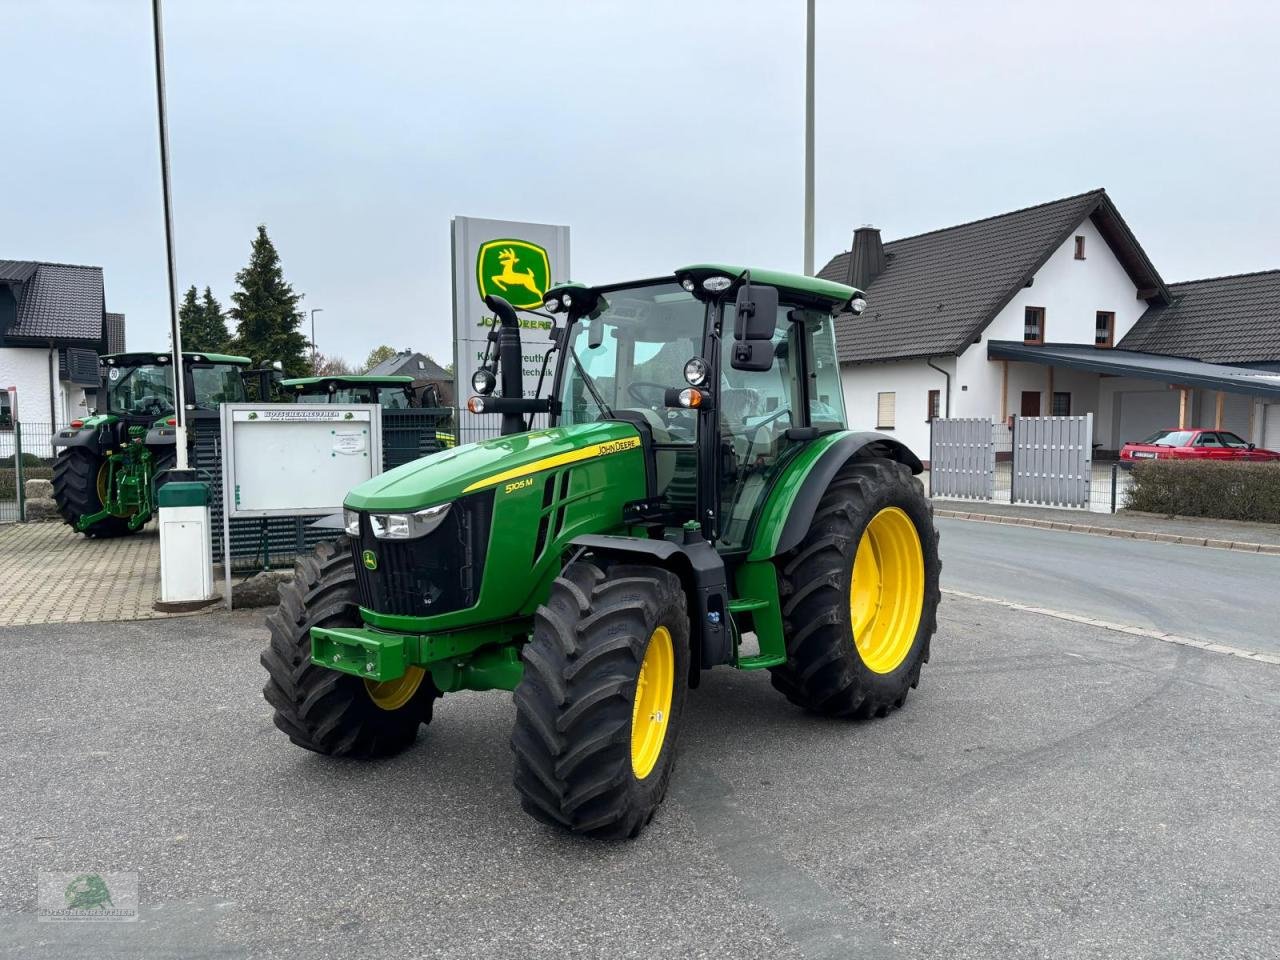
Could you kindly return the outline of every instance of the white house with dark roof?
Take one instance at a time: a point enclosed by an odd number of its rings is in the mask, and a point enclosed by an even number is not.
[[[1166,285],[1105,191],[1099,190],[956,226],[884,243],[872,226],[856,229],[851,250],[833,257],[818,275],[863,288],[869,306],[861,317],[838,325],[838,351],[850,423],[890,431],[927,459],[932,417],[985,417],[1001,423],[1013,416],[1094,414],[1094,443],[1109,451],[1161,428],[1188,425],[1230,430],[1260,445],[1280,446],[1280,271]]]
[[[0,424],[10,425],[16,414],[27,423],[61,425],[92,410],[99,381],[98,354],[124,349],[124,315],[106,313],[102,268],[31,261],[0,260]],[[12,407],[10,388],[16,388],[16,411]]]

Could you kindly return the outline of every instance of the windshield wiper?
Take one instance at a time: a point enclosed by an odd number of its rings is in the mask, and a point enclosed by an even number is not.
[[[610,419],[614,418],[613,411],[600,395],[592,378],[586,372],[574,348],[569,345],[569,352],[574,364],[582,378],[585,386],[606,417]]]

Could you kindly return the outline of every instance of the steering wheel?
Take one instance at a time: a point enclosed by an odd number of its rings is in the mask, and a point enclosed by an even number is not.
[[[667,386],[656,382],[641,380],[635,380],[627,384],[626,389],[627,394],[638,403],[656,409],[665,405],[665,394]],[[658,395],[656,400],[643,395],[643,391],[655,391]]]

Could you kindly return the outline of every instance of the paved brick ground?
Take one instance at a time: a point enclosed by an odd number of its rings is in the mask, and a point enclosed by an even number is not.
[[[167,616],[151,609],[158,594],[160,554],[158,532],[153,524],[136,535],[102,540],[86,538],[59,522],[0,525],[0,625],[11,625],[147,619]]]

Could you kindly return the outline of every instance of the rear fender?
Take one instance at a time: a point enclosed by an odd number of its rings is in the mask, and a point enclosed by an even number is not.
[[[114,426],[120,419],[113,415],[95,415],[82,420],[83,425],[79,428],[68,426],[57,432],[50,442],[53,448],[88,447],[99,454],[114,445]]]
[[[747,561],[767,560],[785,553],[798,545],[811,525],[820,500],[837,472],[853,459],[884,458],[905,464],[918,476],[924,469],[918,457],[900,441],[876,432],[844,431],[823,436],[814,441],[794,458],[775,484],[757,522]]]

